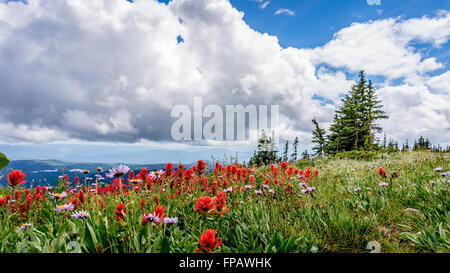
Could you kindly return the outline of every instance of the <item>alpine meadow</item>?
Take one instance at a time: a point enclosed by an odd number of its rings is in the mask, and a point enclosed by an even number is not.
[[[0,253],[101,253],[144,254],[171,253],[167,266],[217,269],[219,260],[203,260],[201,253],[226,259],[222,266],[233,267],[235,254],[246,255],[256,253],[265,258],[263,265],[270,267],[270,258],[279,259],[278,253],[316,253],[307,257],[340,253],[450,253],[450,74],[449,70],[450,8],[448,1],[350,1],[160,0],[32,0],[24,1],[0,0],[0,196]],[[255,267],[240,262],[245,269]]]

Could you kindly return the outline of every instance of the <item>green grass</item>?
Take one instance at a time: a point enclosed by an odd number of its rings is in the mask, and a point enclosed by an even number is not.
[[[257,168],[255,175],[256,180],[253,189],[227,194],[229,213],[200,216],[194,209],[197,198],[209,194],[202,191],[200,181],[192,192],[185,192],[171,200],[167,195],[170,190],[167,184],[157,184],[152,190],[123,194],[94,196],[88,193],[83,209],[93,208],[88,219],[84,221],[71,218],[68,214],[56,213],[53,200],[43,199],[40,206],[35,206],[23,217],[17,212],[9,212],[7,205],[0,207],[0,252],[125,252],[129,253],[158,252],[193,252],[198,246],[197,242],[206,229],[215,229],[217,235],[223,242],[216,252],[263,253],[284,252],[368,252],[368,242],[377,241],[381,247],[381,252],[409,253],[420,252],[450,252],[450,213],[449,176],[443,177],[433,169],[441,166],[444,172],[450,171],[450,155],[427,152],[395,153],[386,159],[379,156],[367,161],[331,158],[297,162],[293,168],[319,170],[319,175],[308,184],[315,187],[313,194],[301,194],[297,179],[291,181],[296,192],[292,194],[282,191],[290,179],[286,177],[283,187],[273,185],[273,176],[268,176],[275,194],[255,195],[254,188],[261,188],[263,180],[257,173],[270,171],[269,167]],[[159,198],[159,205],[163,205],[169,217],[179,217],[179,223],[172,225],[146,225],[141,230],[141,219],[144,212],[153,212],[156,205],[151,201],[156,194]],[[120,224],[114,219],[116,206],[121,202],[125,203],[127,212]],[[381,166],[387,171],[387,178],[383,179],[376,171]],[[22,223],[33,223],[30,227],[22,231],[16,230]],[[101,211],[94,199],[104,200],[105,208]],[[141,199],[146,199],[148,208],[140,210]],[[1,188],[0,195],[10,194],[11,188]],[[239,187],[251,183],[246,180],[232,184]],[[209,182],[210,187],[214,178],[219,179],[210,173]],[[388,186],[382,187],[378,185],[382,181],[387,182]],[[432,187],[430,179],[436,182]],[[165,188],[167,192],[161,192],[161,188]],[[404,209],[414,209],[411,213]],[[355,193],[357,187],[362,189]]]

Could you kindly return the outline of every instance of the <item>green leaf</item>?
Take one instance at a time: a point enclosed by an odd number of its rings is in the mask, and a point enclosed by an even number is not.
[[[248,253],[248,251],[246,247],[243,245],[241,243],[238,247],[238,252],[241,253]]]
[[[168,237],[163,237],[161,241],[161,253],[169,253],[170,251],[170,247],[169,242],[167,238]]]
[[[10,161],[4,154],[0,152],[0,170],[4,169],[9,163]]]

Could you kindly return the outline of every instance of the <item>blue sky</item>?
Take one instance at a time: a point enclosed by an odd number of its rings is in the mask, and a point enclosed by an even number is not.
[[[217,5],[212,10],[208,3],[223,4],[220,0],[174,0],[170,8],[138,3],[147,10],[144,15],[137,9],[124,16],[119,12],[99,11],[85,3],[80,4],[76,13],[79,17],[65,17],[70,7],[43,0],[26,14],[25,7],[6,9],[0,20],[10,27],[6,40],[0,40],[0,56],[9,56],[0,70],[16,72],[0,79],[5,89],[0,120],[0,151],[5,151],[12,159],[47,158],[77,161],[152,163],[167,161],[191,162],[196,158],[209,159],[212,153],[217,157],[239,151],[243,160],[249,159],[255,147],[183,146],[171,145],[164,133],[170,120],[162,120],[167,110],[160,101],[173,106],[180,91],[197,95],[195,88],[204,87],[209,98],[218,98],[217,103],[267,103],[264,98],[276,98],[270,103],[280,103],[287,119],[283,139],[301,138],[299,150],[310,149],[311,118],[317,118],[324,127],[328,126],[339,98],[356,78],[358,69],[366,68],[386,103],[386,108],[392,117],[385,127],[389,137],[401,142],[408,138],[410,143],[422,134],[430,137],[433,143],[448,143],[449,136],[448,90],[450,54],[449,35],[440,33],[448,29],[445,13],[450,11],[450,2],[442,0],[419,1],[357,0],[230,0],[231,6],[244,13],[243,20],[256,34],[242,28],[240,19],[225,5]],[[225,98],[219,95],[241,88],[245,90],[249,80],[258,96],[240,93]],[[110,94],[123,104],[110,111],[103,100]],[[381,41],[365,43],[360,29],[365,29]],[[106,21],[95,20],[90,23],[96,35],[84,26],[96,12]],[[40,18],[34,8],[40,8],[60,19]],[[262,82],[268,77],[260,75],[261,70],[271,74],[274,80],[260,85],[251,81]],[[144,97],[127,107],[125,102],[136,96],[136,92]],[[127,27],[127,34],[113,27],[118,21]],[[396,20],[391,26],[397,29],[391,33],[385,23],[391,18]],[[201,73],[212,73],[199,82],[197,73],[207,66]],[[151,145],[131,144],[139,141],[144,135]],[[273,56],[278,45],[285,56]],[[176,90],[166,96],[161,92],[169,87]],[[361,53],[352,43],[352,39],[361,43]],[[277,38],[278,43],[261,35],[265,33]],[[414,127],[404,126],[414,119],[418,124]],[[285,81],[297,77],[305,80],[301,82]],[[291,96],[297,96],[284,102],[281,95]],[[184,16],[185,24],[172,19]],[[246,49],[246,43],[251,43],[255,52]],[[82,99],[88,93],[92,101]],[[0,0],[0,4],[17,1]],[[232,61],[234,56],[239,56],[239,62]],[[64,99],[73,96],[75,102]],[[153,24],[151,29],[140,28]],[[414,27],[414,19],[421,22]],[[229,44],[221,37],[229,37]],[[367,2],[381,2],[371,5]],[[405,35],[398,38],[391,35]]]
[[[248,0],[230,0],[234,7],[245,13],[244,21],[256,30],[277,36],[282,47],[310,48],[323,45],[330,41],[338,30],[347,27],[356,22],[364,22],[394,17],[400,17],[406,19],[432,14],[443,9],[450,10],[450,1],[444,0],[380,0],[380,5],[369,5],[366,0],[273,0],[262,10],[260,4],[268,1]],[[435,71],[438,73],[449,69],[450,57],[450,47],[448,43],[440,49],[434,49],[429,52],[429,56],[439,57],[446,65],[441,71]],[[295,12],[295,16],[281,15],[273,15],[276,11],[283,8],[289,9]]]

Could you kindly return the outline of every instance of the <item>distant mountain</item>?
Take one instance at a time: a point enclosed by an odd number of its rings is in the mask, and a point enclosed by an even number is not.
[[[94,175],[98,173],[96,168],[100,167],[104,170],[100,174],[104,176],[111,168],[120,164],[120,163],[115,164],[109,163],[88,163],[70,162],[54,160],[15,160],[10,162],[6,168],[0,172],[0,177],[3,176],[0,180],[0,186],[5,186],[6,184],[5,178],[8,172],[12,169],[21,169],[26,175],[26,179],[28,182],[25,186],[30,187],[34,187],[38,185],[54,185],[62,174],[68,174],[71,180],[76,176],[83,178],[84,174],[80,173],[80,170],[89,170],[90,172],[89,177],[94,177]],[[161,163],[157,164],[125,164],[137,173],[144,167],[151,171],[153,171],[165,168],[166,163]],[[189,168],[192,167],[193,163],[189,164],[184,164],[185,168]]]

